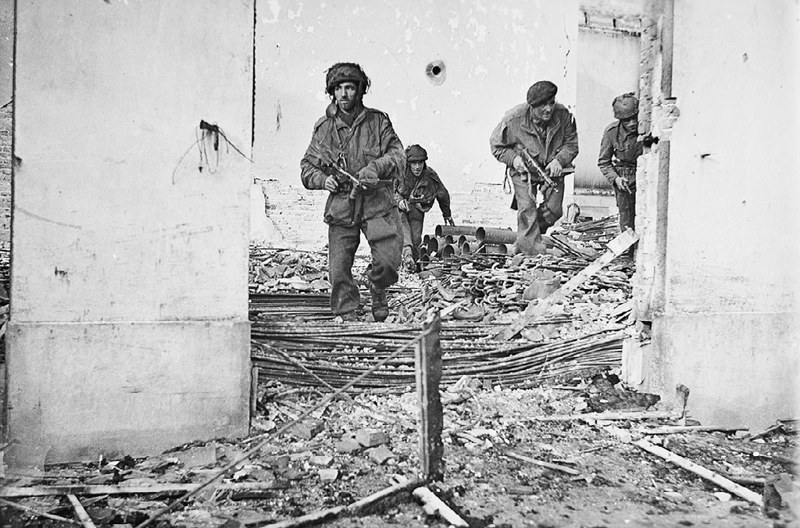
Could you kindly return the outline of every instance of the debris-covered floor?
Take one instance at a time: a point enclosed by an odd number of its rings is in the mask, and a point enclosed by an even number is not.
[[[138,525],[202,483],[221,478],[153,522],[152,526],[263,526],[351,503],[417,475],[419,466],[418,403],[414,385],[413,341],[432,306],[442,310],[444,441],[445,479],[428,486],[472,527],[761,526],[794,526],[800,490],[795,483],[796,422],[779,422],[767,431],[703,430],[680,410],[663,409],[655,396],[631,391],[618,379],[623,338],[648,339],[646,327],[632,320],[630,294],[631,263],[619,258],[583,282],[562,302],[555,303],[509,342],[492,338],[551,283],[563,284],[598,257],[614,233],[615,219],[573,225],[551,234],[548,255],[525,257],[497,254],[455,254],[441,261],[434,253],[420,274],[405,274],[391,293],[392,317],[384,324],[374,324],[367,304],[358,323],[345,323],[329,316],[325,254],[253,247],[251,263],[251,307],[253,358],[259,380],[250,438],[189,444],[146,459],[120,458],[49,467],[42,474],[5,474],[0,511],[4,526]],[[410,493],[403,491],[363,510],[324,521],[326,526],[448,526],[440,517],[427,514]],[[659,448],[698,465],[710,475],[744,487],[728,490],[650,451]],[[330,393],[359,378],[344,396],[330,400]],[[263,442],[264,447],[239,464],[231,465]],[[403,348],[391,362],[378,363]]]

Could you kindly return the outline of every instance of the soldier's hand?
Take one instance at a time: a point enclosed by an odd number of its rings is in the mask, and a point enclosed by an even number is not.
[[[338,183],[335,177],[331,175],[328,175],[324,182],[324,189],[332,193],[338,192]]]
[[[528,169],[523,160],[521,156],[517,155],[514,159],[512,164],[514,169],[518,172],[523,173],[528,173]]]
[[[563,168],[561,164],[558,160],[554,158],[546,167],[548,174],[551,178],[555,178],[560,177],[563,171]]]
[[[631,193],[631,190],[629,184],[626,179],[620,176],[618,176],[614,181],[615,185],[621,190],[627,193]]]
[[[372,189],[376,188],[380,180],[376,171],[368,166],[363,168],[358,172],[357,176],[360,182],[364,188],[368,189]]]
[[[444,217],[444,221],[446,225],[455,226],[453,218],[451,216],[449,217]]]
[[[409,210],[409,205],[407,200],[403,199],[402,199],[398,201],[398,207],[401,211],[406,212],[410,211]]]

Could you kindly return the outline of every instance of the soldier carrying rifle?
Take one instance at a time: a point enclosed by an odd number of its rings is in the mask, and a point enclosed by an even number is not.
[[[562,206],[564,187],[563,177],[573,171],[572,162],[578,153],[578,143],[575,119],[566,107],[555,102],[556,85],[548,81],[540,81],[533,84],[527,92],[527,102],[509,110],[491,134],[490,143],[493,156],[506,165],[506,176],[511,179],[515,191],[511,207],[517,210],[517,251],[530,255],[546,252],[542,236],[562,215]],[[537,208],[537,192],[541,192],[543,199]]]

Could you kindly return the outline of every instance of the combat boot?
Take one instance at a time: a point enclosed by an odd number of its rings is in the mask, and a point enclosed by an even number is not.
[[[389,315],[389,309],[385,289],[378,288],[370,281],[371,307],[372,312],[375,322],[383,322]]]

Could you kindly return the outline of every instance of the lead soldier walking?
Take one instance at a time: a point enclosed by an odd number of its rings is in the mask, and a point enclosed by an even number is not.
[[[324,189],[330,193],[325,206],[324,220],[328,225],[328,256],[332,312],[346,320],[357,320],[360,303],[359,289],[352,276],[352,266],[362,233],[371,247],[371,262],[368,271],[373,316],[376,321],[385,321],[389,313],[385,289],[397,281],[403,238],[398,209],[394,199],[394,180],[402,175],[405,169],[405,157],[403,147],[386,113],[363,106],[363,97],[371,83],[360,65],[353,63],[336,63],[327,71],[326,90],[333,102],[325,116],[315,124],[310,144],[301,161],[301,179],[306,189]]]

